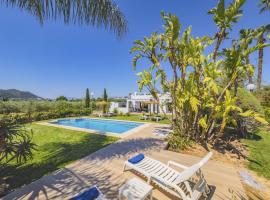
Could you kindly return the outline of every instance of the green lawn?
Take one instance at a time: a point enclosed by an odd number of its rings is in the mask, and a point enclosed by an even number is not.
[[[246,145],[248,146],[249,152],[249,157],[248,168],[252,170],[257,172],[260,176],[261,175],[270,180],[270,132],[265,130],[262,130],[257,132],[254,138],[255,139],[249,139],[243,140]]]
[[[140,122],[148,122],[157,123],[168,124],[170,123],[168,119],[164,119],[158,122],[150,120],[140,120],[140,118],[141,114],[134,114],[127,116],[128,115],[116,116],[107,118],[105,119],[110,119],[125,120]]]
[[[34,133],[33,136],[33,141],[37,146],[37,150],[33,152],[33,160],[29,161],[21,166],[17,166],[14,162],[0,171],[0,177],[4,179],[6,184],[8,184],[8,190],[10,190],[31,182],[38,179],[44,175],[63,167],[69,163],[74,161],[100,149],[116,141],[118,138],[83,132],[76,131],[34,124],[30,125],[26,125],[28,129],[32,129]],[[1,192],[1,186],[0,189]]]

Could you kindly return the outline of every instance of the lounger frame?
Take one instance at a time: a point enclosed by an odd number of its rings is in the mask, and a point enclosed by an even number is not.
[[[135,164],[133,164],[127,161],[124,164],[123,170],[124,172],[127,168],[132,169],[146,177],[148,183],[152,182],[161,188],[175,196],[179,197],[184,200],[195,200],[199,199],[202,195],[206,196],[210,191],[208,185],[204,176],[200,168],[212,157],[212,152],[210,152],[199,162],[189,167],[173,161],[168,161],[167,165],[161,162],[146,156],[143,160]],[[175,170],[180,167],[181,171]]]

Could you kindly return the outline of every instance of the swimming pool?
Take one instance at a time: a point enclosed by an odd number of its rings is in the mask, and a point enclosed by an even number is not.
[[[104,133],[108,132],[111,133],[122,134],[143,124],[143,123],[130,122],[113,120],[106,120],[90,118],[80,118],[78,119],[63,119],[51,122],[50,123],[58,125],[80,128],[92,130]]]

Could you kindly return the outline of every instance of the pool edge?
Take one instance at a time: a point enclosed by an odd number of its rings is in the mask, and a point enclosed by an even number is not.
[[[106,119],[94,118],[86,117],[82,117],[80,118],[85,118],[103,120],[117,121],[130,122],[142,124],[137,127],[131,129],[120,134],[115,133],[111,132],[103,132],[95,130],[83,128],[68,126],[56,124],[50,123],[59,120],[59,119],[56,119],[44,122],[36,122],[36,124],[48,126],[59,128],[62,128],[72,130],[85,132],[97,134],[101,135],[110,136],[121,138],[124,138],[131,135],[140,130],[150,125],[151,123],[140,122],[136,122],[127,120],[122,120]],[[60,119],[65,119],[66,118],[62,118]],[[67,119],[69,119],[68,117]]]

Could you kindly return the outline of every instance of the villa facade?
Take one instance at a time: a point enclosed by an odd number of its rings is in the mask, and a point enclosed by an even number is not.
[[[159,94],[159,102],[155,100],[151,94],[142,94],[135,92],[131,94],[130,94],[128,98],[127,97],[126,102],[111,102],[110,107],[110,112],[113,112],[116,108],[119,112],[126,113],[139,113],[143,112],[150,113],[157,113],[155,114],[161,113],[164,111],[166,113],[171,113],[171,111],[168,106],[171,101],[171,98],[169,93],[163,94]]]

